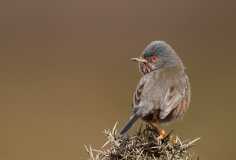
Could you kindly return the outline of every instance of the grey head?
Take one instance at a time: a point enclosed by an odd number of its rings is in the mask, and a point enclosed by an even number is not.
[[[184,70],[184,66],[181,60],[174,50],[169,44],[164,41],[152,41],[152,42],[148,44],[144,50],[139,58],[133,58],[131,59],[139,62],[139,66],[141,73],[146,74],[152,71],[157,70],[163,68],[175,67],[179,67]]]

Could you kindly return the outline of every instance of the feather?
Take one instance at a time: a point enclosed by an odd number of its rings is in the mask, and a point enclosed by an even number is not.
[[[134,113],[135,114],[131,115],[128,121],[122,129],[121,128],[120,135],[123,135],[127,133],[127,132],[139,118],[140,116],[138,114]]]

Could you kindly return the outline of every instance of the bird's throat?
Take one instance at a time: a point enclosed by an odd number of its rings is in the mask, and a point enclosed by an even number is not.
[[[153,69],[150,64],[146,63],[142,63],[141,66],[141,72],[144,74],[151,73],[149,72],[153,71]]]

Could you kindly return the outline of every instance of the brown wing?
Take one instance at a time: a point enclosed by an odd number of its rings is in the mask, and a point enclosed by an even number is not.
[[[160,112],[159,118],[161,119],[165,119],[171,112],[172,110],[176,108],[183,98],[182,94],[176,89],[173,87],[174,88],[172,92],[170,87],[170,90],[169,88],[165,96],[163,101],[162,102],[160,109],[161,109]]]
[[[161,111],[159,117],[163,120],[167,118],[167,117],[172,119],[181,117],[183,114],[187,109],[189,105],[190,97],[190,92],[189,83],[187,75],[183,75],[185,76],[181,77],[179,83],[178,81],[178,85],[170,86],[170,88],[168,89],[164,98],[161,105]]]
[[[175,109],[174,111],[173,109],[172,117],[176,118],[180,118],[183,117],[184,113],[186,112],[189,107],[191,95],[190,85],[189,80],[187,76],[188,75],[186,75],[184,80],[186,85],[185,86],[185,90],[183,99],[181,101]]]

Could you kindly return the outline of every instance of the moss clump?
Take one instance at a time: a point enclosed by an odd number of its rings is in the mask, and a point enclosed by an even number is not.
[[[89,154],[89,159],[92,160],[188,160],[195,159],[193,152],[188,149],[193,146],[194,143],[200,140],[200,137],[190,141],[184,141],[180,140],[177,136],[172,136],[172,133],[170,133],[162,140],[157,140],[158,134],[154,129],[149,126],[142,127],[132,136],[121,137],[121,136],[117,134],[116,124],[112,130],[105,130],[105,134],[107,138],[107,142],[104,144],[100,150],[93,149],[86,146],[86,149]]]

